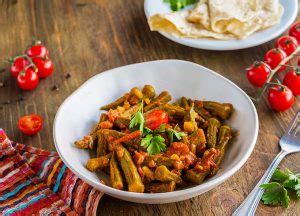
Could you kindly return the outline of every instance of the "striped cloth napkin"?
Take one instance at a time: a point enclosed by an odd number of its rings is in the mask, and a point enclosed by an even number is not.
[[[0,215],[20,215],[24,216],[29,215],[96,215],[97,207],[100,200],[103,194],[81,180],[66,167],[59,157],[57,153],[39,149],[14,142],[8,139],[4,131],[0,128]]]

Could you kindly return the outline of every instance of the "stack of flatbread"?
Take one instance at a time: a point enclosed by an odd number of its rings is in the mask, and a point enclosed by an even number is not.
[[[157,14],[150,17],[148,21],[152,31],[160,31],[181,37],[194,38],[201,38],[205,37],[223,40],[234,39],[244,39],[246,38],[255,32],[269,27],[279,23],[284,10],[278,0],[201,0],[191,9],[165,14]]]

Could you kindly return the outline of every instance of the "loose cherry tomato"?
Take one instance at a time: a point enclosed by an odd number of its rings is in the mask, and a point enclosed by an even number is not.
[[[162,124],[168,123],[169,120],[168,115],[165,111],[161,110],[154,110],[151,112],[146,116],[145,117],[145,126],[152,130],[154,130],[156,129]]]
[[[44,59],[37,57],[32,59],[33,62],[38,69],[38,73],[39,78],[43,78],[47,77],[52,74],[54,66],[52,61],[48,58],[49,59]]]
[[[37,57],[46,58],[48,56],[48,52],[47,48],[43,45],[39,44],[37,44],[32,46],[26,51],[28,52],[26,52],[29,57],[34,58],[32,57]]]
[[[284,86],[274,86],[269,88],[268,100],[271,107],[273,109],[277,111],[284,111],[290,108],[293,104],[295,100],[292,92],[288,87]]]
[[[276,68],[285,57],[286,59],[286,54],[281,49],[275,48],[270,50],[265,54],[264,59],[264,60],[270,67],[272,69]],[[283,66],[278,70],[280,71],[282,71],[287,67]]]
[[[37,74],[33,68],[32,67],[28,67],[24,72],[19,73],[18,77],[17,78],[17,83],[20,88],[24,90],[32,90],[36,88],[39,82],[39,79]]]
[[[260,87],[262,87],[265,83],[269,75],[271,69],[269,67],[266,63],[262,62],[254,62],[247,70],[247,77],[250,83],[255,86]]]
[[[40,116],[35,114],[31,114],[31,115],[24,116],[19,119],[18,123],[18,127],[20,130],[22,132],[27,135],[33,135],[40,131],[42,127],[42,122],[43,124],[42,117]]]
[[[300,22],[297,22],[293,24],[289,31],[289,35],[293,37],[295,37],[299,44],[300,44]]]
[[[293,37],[289,36],[283,36],[279,38],[276,43],[276,48],[280,48],[281,49],[285,52],[287,56],[291,55],[297,48],[298,44],[297,40]]]
[[[22,57],[17,57],[19,58],[16,58],[10,68],[10,72],[12,75],[12,76],[16,78],[20,72],[24,70],[26,66],[30,65],[29,64],[29,61],[26,59]]]
[[[293,92],[294,96],[296,96],[300,94],[300,75],[296,74],[296,72],[294,70],[287,72],[284,78],[283,83],[285,85]]]

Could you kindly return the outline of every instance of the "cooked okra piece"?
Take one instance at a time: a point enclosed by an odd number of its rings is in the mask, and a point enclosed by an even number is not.
[[[216,146],[217,140],[217,136],[218,130],[220,126],[220,122],[215,118],[209,118],[208,120],[207,137],[207,144],[209,148],[212,148]]]
[[[112,157],[110,163],[110,178],[113,189],[114,188],[121,190],[125,187],[124,186],[122,174],[119,168],[116,157],[115,152],[112,155]]]
[[[148,166],[150,164],[148,163],[153,163],[153,161],[155,166],[159,166],[163,165],[169,167],[174,166],[174,163],[176,163],[176,160],[166,157],[159,155],[155,156],[147,156],[145,159],[143,164]]]
[[[149,185],[148,190],[151,193],[158,193],[171,192],[175,190],[176,184],[174,181],[170,181],[172,182],[164,183],[153,183]]]
[[[148,182],[154,181],[154,175],[153,171],[146,166],[144,166],[143,165],[142,170],[144,174],[145,181]]]
[[[183,117],[187,115],[187,111],[183,108],[179,106],[175,105],[168,104],[164,104],[162,107],[170,116],[174,116]]]
[[[129,126],[130,122],[130,118],[118,117],[117,117],[115,121],[115,123],[118,127],[122,129],[130,127]]]
[[[97,134],[98,139],[97,150],[97,157],[103,156],[107,154],[108,147],[108,143],[106,138],[105,137],[105,136],[101,131],[100,129]]]
[[[144,98],[146,98],[151,99],[155,97],[156,93],[154,87],[150,85],[145,85],[142,90],[142,91]]]
[[[100,132],[98,133],[102,133],[107,141],[115,140],[119,139],[127,134],[115,130],[107,129],[102,129],[98,131]],[[138,138],[123,140],[123,141],[125,145],[131,147],[135,149],[142,149],[143,151],[143,148],[139,145],[141,137],[140,139],[140,137],[136,137]],[[111,151],[114,149],[110,149]],[[128,139],[128,136],[127,137]],[[108,146],[109,148],[109,145]]]
[[[197,106],[196,104],[194,108],[194,109],[198,114],[200,116],[204,119],[207,120],[212,117],[210,113],[205,108]]]
[[[228,118],[231,114],[233,112],[233,108],[232,104],[226,103],[221,103],[209,101],[204,101],[203,104],[205,109],[209,110],[211,112],[219,117],[224,120],[228,119]]]
[[[174,173],[170,171],[169,170],[166,166],[162,165],[158,167],[157,167],[154,173],[154,177],[156,181],[157,180],[163,182],[169,182],[173,181],[178,184],[181,184],[183,182],[181,178],[181,177]]]
[[[116,107],[121,106],[123,105],[125,101],[127,101],[130,95],[129,93],[125,93],[122,97],[119,98],[115,101],[111,103],[101,107],[100,109],[103,110],[107,110],[107,111],[111,109],[115,109]]]
[[[180,104],[180,106],[186,110],[190,109],[189,108],[189,103],[186,97],[181,97]]]
[[[205,134],[203,130],[204,129],[197,129],[195,132],[188,136],[189,143],[191,146],[194,145],[196,146],[196,152],[192,152],[195,153],[199,153],[205,148],[206,144],[206,139]]]
[[[163,91],[146,106],[144,108],[144,112],[146,112],[150,110],[163,104],[165,104],[171,100],[171,96],[168,91]]]
[[[123,145],[118,145],[116,148],[116,154],[120,165],[122,170],[125,177],[125,179],[128,185],[128,191],[132,192],[136,192],[143,193],[144,191],[144,185],[139,174],[135,165],[130,154],[127,150],[127,149],[122,146]]]
[[[87,169],[93,172],[99,169],[104,169],[102,168],[108,167],[111,155],[111,153],[107,154],[107,155],[95,158],[89,159],[86,165]]]
[[[231,128],[227,125],[222,125],[219,130],[218,143],[216,146],[216,147],[219,151],[219,153],[218,157],[214,160],[216,165],[218,165],[214,168],[213,168],[210,175],[214,175],[217,173],[219,165],[220,165],[223,159],[225,152],[226,147],[228,143],[231,138]]]
[[[135,88],[132,88],[130,92],[130,96],[136,97],[138,99],[142,99],[143,98],[143,94],[141,90],[140,91],[137,87],[133,87]]]
[[[192,170],[187,170],[184,177],[185,177],[186,180],[193,183],[198,184],[202,183],[206,177],[209,173],[209,171],[203,172],[204,173],[198,172],[194,171],[196,170],[190,169]]]
[[[92,149],[93,145],[93,141],[94,143],[92,136],[88,135],[86,137],[85,135],[82,139],[82,140],[75,141],[74,143],[77,148],[84,149]]]

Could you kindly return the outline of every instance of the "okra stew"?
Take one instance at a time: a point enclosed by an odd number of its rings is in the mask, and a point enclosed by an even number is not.
[[[231,127],[225,122],[233,112],[233,104],[198,100],[182,97],[173,103],[169,103],[172,98],[169,92],[164,91],[157,95],[153,86],[147,84],[141,89],[135,87],[112,103],[100,108],[106,112],[101,114],[99,121],[89,134],[83,137],[83,139],[75,142],[77,148],[95,151],[98,156],[87,161],[86,168],[92,172],[97,172],[101,170],[110,175],[110,182],[104,182],[115,189],[141,193],[145,192],[152,193],[169,192],[182,189],[196,184],[200,184],[206,179],[216,174],[218,170],[225,153],[227,145],[231,139],[233,133]]]

